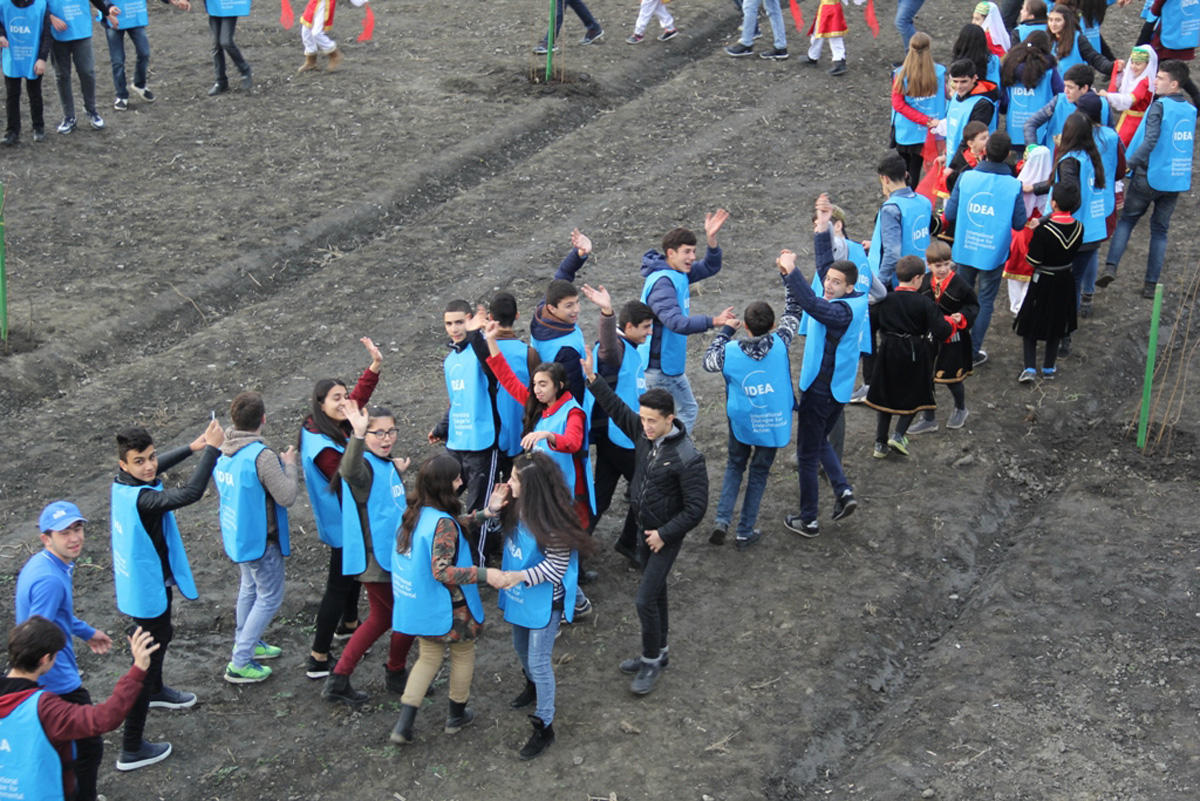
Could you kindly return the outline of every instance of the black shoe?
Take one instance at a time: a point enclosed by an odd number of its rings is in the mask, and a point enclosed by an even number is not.
[[[541,754],[547,747],[554,743],[555,735],[551,724],[546,724],[539,718],[535,716],[530,716],[533,732],[530,738],[519,752],[519,759],[524,760],[530,760]]]
[[[586,32],[584,37],[580,40],[579,44],[584,45],[592,44],[598,41],[603,37],[604,33],[603,28],[597,28],[592,31]]]
[[[578,574],[578,585],[585,585],[593,583],[600,577],[598,571],[592,570],[583,570],[581,569]]]
[[[227,92],[229,88],[227,81],[216,81],[208,91],[208,96],[213,96]]]
[[[777,60],[786,60],[789,56],[788,52],[786,48],[772,48],[771,50],[760,53],[760,59]]]
[[[386,679],[385,684],[387,691],[396,694],[403,694],[405,687],[408,673],[406,669],[393,670],[385,668],[386,672]]]
[[[351,705],[358,705],[364,702],[369,698],[368,694],[354,689],[351,685],[348,676],[335,673],[331,673],[327,678],[321,694],[324,699],[331,702],[339,702]]]
[[[355,627],[348,627],[345,621],[339,623],[333,635],[333,639],[336,641],[345,641],[352,637],[358,626],[362,622],[356,622]]]
[[[831,76],[839,76],[845,74],[847,71],[846,61],[843,59],[834,62],[830,70],[828,71]]]
[[[473,721],[475,717],[475,713],[473,709],[466,706],[466,702],[455,702],[450,699],[448,717],[443,731],[448,734],[452,734],[456,733]]]
[[[648,694],[653,690],[656,683],[661,672],[661,668],[660,664],[648,662],[643,660],[630,686],[631,692],[637,695],[644,695]]]
[[[735,546],[738,551],[742,551],[751,547],[760,541],[763,534],[760,529],[754,529],[750,535],[746,537],[737,536],[735,540]]]
[[[327,677],[330,673],[333,664],[331,659],[327,655],[327,659],[323,661],[315,659],[311,654],[307,657],[306,672],[306,676],[310,679],[318,679]]]
[[[172,747],[169,742],[155,743],[143,741],[138,751],[122,751],[116,763],[117,770],[124,771],[131,771],[157,763],[169,757],[172,752]]]
[[[835,501],[831,517],[835,521],[844,519],[852,514],[857,509],[857,502],[851,489],[845,489]]]
[[[195,705],[197,699],[194,693],[183,691],[179,691],[164,685],[159,692],[151,696],[149,706],[153,708],[160,708],[177,710],[189,708]]]
[[[510,701],[510,708],[517,709],[525,707],[533,703],[536,699],[536,685],[526,677],[526,682],[524,687],[521,692]]]
[[[799,515],[787,515],[784,522],[786,528],[795,533],[808,538],[816,538],[819,534],[819,525],[817,520],[806,521]]]
[[[715,527],[711,533],[708,540],[710,544],[719,546],[723,544],[726,538],[727,533],[725,529],[721,527]]]
[[[577,593],[572,622],[578,622],[592,613],[593,607],[589,599],[581,593]]]
[[[986,351],[980,349],[973,355],[972,367],[978,367],[986,363],[989,357]]]
[[[618,667],[621,672],[630,675],[636,674],[640,669],[643,659],[639,656],[621,662]],[[665,670],[669,665],[669,653],[661,653],[659,660],[659,670]]]
[[[1142,297],[1146,299],[1152,299],[1155,297],[1157,284],[1154,282],[1145,282],[1142,292]]]
[[[806,57],[806,64],[810,66],[814,66],[819,63],[819,59],[812,58],[810,57]]]
[[[400,715],[389,736],[389,740],[393,743],[400,744],[410,744],[413,740],[413,727],[418,707],[406,705],[402,705]]]
[[[16,146],[19,142],[19,134],[14,131],[7,131],[0,143],[6,146]]]
[[[248,65],[246,71],[242,74],[241,81],[241,89],[244,91],[250,91],[253,87],[253,81],[252,72]]]
[[[1106,263],[1104,270],[1101,275],[1097,278],[1095,283],[1097,287],[1104,288],[1111,284],[1115,279],[1117,275],[1117,264]]]
[[[45,141],[46,136],[44,127],[34,127],[32,130],[32,137],[34,142],[41,142]]]
[[[724,52],[728,55],[734,57],[742,57],[751,55],[753,51],[753,47],[736,42],[732,45],[725,47]]]

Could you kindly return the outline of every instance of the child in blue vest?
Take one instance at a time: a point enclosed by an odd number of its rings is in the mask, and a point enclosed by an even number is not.
[[[238,18],[248,16],[251,8],[251,0],[205,0],[211,38],[214,67],[215,82],[208,92],[209,96],[214,96],[228,91],[229,87],[226,69],[226,55],[233,61],[241,76],[241,90],[249,92],[253,86],[251,65],[246,61],[234,40]]]
[[[579,290],[573,285],[578,272],[585,265],[593,247],[590,239],[576,228],[571,232],[571,247],[557,269],[533,315],[530,326],[531,342],[542,362],[557,362],[564,368],[567,378],[567,384],[572,394],[585,408],[585,412],[590,413],[591,402],[587,397],[585,385],[579,365],[587,346],[577,323],[580,311]]]
[[[382,354],[370,338],[363,336],[360,340],[371,357],[371,362],[348,392],[344,381],[330,378],[322,379],[315,384],[310,403],[310,414],[303,423],[299,435],[301,465],[319,539],[330,551],[326,584],[317,614],[314,636],[306,666],[306,676],[311,679],[326,678],[331,671],[330,650],[333,640],[350,638],[359,624],[358,607],[361,585],[350,576],[343,575],[342,518],[338,470],[351,430],[343,410],[343,401],[349,398],[361,408],[368,403],[378,382],[382,363]]]
[[[103,129],[106,123],[96,110],[95,93],[94,55],[92,45],[92,19],[86,5],[78,0],[47,0],[51,14],[52,32],[52,60],[55,68],[57,89],[64,116],[56,131],[61,134],[69,134],[76,129],[75,105],[71,85],[72,62],[79,77],[85,111],[93,129]],[[112,26],[116,26],[120,9],[106,0],[91,0],[91,3]]]
[[[126,59],[125,40],[126,34],[134,45],[136,57],[132,86],[135,93],[146,103],[153,103],[156,97],[147,84],[150,49],[146,30],[149,21],[147,0],[124,0],[121,7],[120,27],[114,27],[104,20],[102,24],[106,35],[115,93],[114,108],[121,111],[127,110],[129,96],[125,66]],[[169,4],[184,11],[190,11],[190,0],[160,0],[165,4]]]
[[[774,310],[766,302],[756,301],[747,306],[741,322],[735,320],[722,326],[705,353],[703,365],[707,372],[720,372],[725,379],[728,426],[728,456],[710,544],[723,544],[730,524],[746,467],[749,462],[749,474],[735,541],[738,550],[744,550],[760,540],[763,532],[755,526],[770,469],[778,449],[787,445],[791,440],[793,397],[790,359],[786,350],[799,330],[802,308],[785,286],[785,310],[776,329]],[[735,341],[731,338],[743,322],[750,337]]]
[[[111,489],[112,557],[118,609],[151,634],[161,648],[153,654],[143,690],[125,720],[122,749],[116,766],[119,771],[134,770],[166,759],[173,750],[169,742],[153,743],[142,738],[149,708],[185,709],[195,705],[196,695],[176,690],[164,684],[162,674],[166,650],[173,637],[172,613],[173,587],[190,600],[198,596],[174,510],[198,501],[203,495],[225,439],[221,425],[214,419],[200,436],[188,445],[168,451],[159,457],[150,434],[142,427],[126,428],[117,434],[119,470]],[[195,452],[200,452],[200,460],[186,485],[165,490],[159,476]]]
[[[534,731],[519,753],[521,760],[533,759],[555,741],[554,728],[556,685],[551,658],[560,623],[572,621],[578,584],[580,553],[593,553],[595,543],[569,510],[570,496],[559,469],[545,453],[535,452],[518,457],[507,485],[499,485],[486,506],[488,517],[499,516],[504,537],[503,572],[488,576],[489,584],[501,589],[498,603],[513,631],[513,643],[526,679],[525,688],[510,704],[515,710],[536,702],[535,714],[530,716]]]
[[[236,607],[235,645],[223,677],[229,683],[240,684],[262,682],[271,675],[271,669],[259,663],[280,657],[281,648],[263,643],[263,633],[284,601],[284,557],[291,555],[287,509],[296,501],[299,492],[296,448],[290,447],[280,455],[265,446],[261,433],[265,422],[265,407],[261,394],[249,390],[236,396],[230,406],[231,427],[226,434],[214,472],[215,483],[220,494],[220,524],[226,553],[238,566],[241,578]]]
[[[646,388],[644,365],[638,348],[650,336],[654,317],[652,310],[644,303],[635,300],[627,302],[621,309],[619,317],[614,313],[610,293],[602,286],[595,289],[586,284],[581,288],[586,297],[600,308],[599,342],[591,354],[598,372],[619,397],[632,407]],[[631,482],[635,467],[635,453],[632,440],[619,429],[601,406],[592,408],[590,438],[596,447],[595,483],[596,511],[592,526],[593,531],[602,514],[608,509],[620,478],[624,477],[627,483]],[[636,567],[640,567],[637,557],[637,527],[634,509],[630,507],[614,548]]]
[[[66,644],[67,637],[55,622],[36,614],[14,627],[8,634],[8,671],[0,680],[0,740],[5,746],[0,763],[0,784],[9,798],[92,801],[96,798],[94,781],[90,789],[75,783],[75,774],[70,767],[74,757],[73,742],[94,738],[117,727],[142,690],[153,654],[159,647],[148,632],[136,629],[129,640],[134,663],[117,683],[109,700],[95,706],[73,703],[43,686],[45,678],[56,663],[58,653]]]
[[[368,413],[347,399],[342,407],[354,431],[338,470],[342,480],[343,570],[365,586],[370,606],[368,617],[355,631],[321,692],[325,699],[355,705],[367,700],[367,694],[354,689],[348,680],[370,647],[390,628],[394,609],[391,575],[391,552],[394,547],[394,536],[406,505],[406,489],[400,474],[411,464],[409,459],[393,455],[398,433],[394,414],[385,407],[372,407]],[[391,636],[386,666],[386,687],[391,692],[402,694],[407,676],[405,667],[413,636],[394,631]]]
[[[961,312],[944,318],[934,301],[919,291],[926,267],[923,258],[909,255],[897,261],[898,288],[877,304],[875,310],[879,326],[880,342],[866,403],[877,411],[877,425],[874,458],[885,458],[890,450],[908,456],[907,430],[917,411],[937,408],[933,396],[933,368],[929,340],[941,341],[966,323]],[[899,415],[894,436],[890,432],[892,415]]]
[[[11,146],[19,143],[20,127],[20,93],[23,79],[29,100],[34,141],[43,141],[45,135],[41,77],[44,73],[52,42],[50,12],[47,0],[3,0],[0,4],[0,45],[3,49],[2,62],[6,91],[6,129],[2,144]]]

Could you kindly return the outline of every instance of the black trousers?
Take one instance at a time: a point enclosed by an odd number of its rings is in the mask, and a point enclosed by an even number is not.
[[[132,618],[135,624],[151,634],[160,647],[150,655],[150,663],[141,693],[134,703],[125,720],[123,735],[123,751],[136,751],[140,749],[144,738],[144,730],[151,696],[161,691],[163,687],[163,666],[168,646],[173,638],[173,626],[171,620],[173,597],[172,587],[166,587],[167,605],[166,610],[156,618]]]
[[[29,101],[32,127],[36,130],[44,128],[44,119],[41,77],[32,80],[5,76],[6,98],[6,132],[19,133],[21,129],[20,100],[21,96],[21,84],[24,79],[26,91]]]
[[[636,596],[636,605],[642,632],[642,656],[647,659],[658,659],[662,648],[668,645],[668,597],[667,582],[671,569],[680,549],[680,544],[666,545],[657,552],[651,551],[643,538],[639,545],[639,554],[643,559],[645,566]]]
[[[74,740],[75,756],[72,762],[63,766],[74,770],[76,788],[75,801],[97,801],[97,780],[99,768],[103,757],[103,739],[100,735]],[[70,692],[59,695],[61,699],[70,703],[82,706],[92,706],[92,700],[86,688],[82,686]]]
[[[316,621],[316,629],[311,650],[316,653],[329,654],[334,634],[339,622],[354,622],[359,620],[358,609],[361,587],[361,583],[353,576],[342,575],[342,557],[343,553],[341,548],[330,548],[330,561],[325,591],[318,610]]]

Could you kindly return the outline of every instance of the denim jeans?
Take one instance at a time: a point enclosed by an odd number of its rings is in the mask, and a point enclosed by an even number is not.
[[[898,0],[897,10],[894,23],[902,38],[905,51],[907,51],[910,39],[916,32],[914,17],[921,8],[925,0]]]
[[[743,3],[739,0],[732,0],[733,4],[737,9],[739,13],[743,13]],[[760,34],[760,29],[756,15],[753,31],[753,35],[756,36]]]
[[[552,723],[555,713],[555,698],[556,686],[551,657],[562,614],[562,610],[554,609],[547,625],[539,629],[531,629],[516,625],[512,625],[513,645],[528,679],[535,684],[537,691],[536,716],[548,725]]]
[[[698,416],[699,409],[686,374],[682,374],[675,376],[666,375],[660,369],[652,368],[645,371],[647,389],[656,388],[662,388],[671,394],[675,402],[675,417],[680,420],[689,434],[693,433]]]
[[[588,33],[598,31],[601,27],[582,0],[557,0],[554,37],[555,42],[558,42],[564,15],[564,4],[576,13]]]
[[[802,394],[798,411],[798,433],[797,444],[799,483],[802,521],[809,522],[817,519],[819,508],[819,494],[818,463],[823,467],[833,489],[837,496],[850,487],[837,456],[828,438],[841,416],[842,406],[827,390],[817,391],[811,388]]]
[[[1150,222],[1150,237],[1145,282],[1157,283],[1161,274],[1165,256],[1169,224],[1178,199],[1178,192],[1162,192],[1152,189],[1146,180],[1144,170],[1139,169],[1127,183],[1123,210],[1112,236],[1106,262],[1115,266],[1119,264],[1133,229],[1152,203],[1154,207]]]
[[[278,543],[268,542],[263,556],[259,559],[238,564],[241,574],[241,581],[236,608],[236,629],[232,660],[235,667],[242,668],[252,661],[255,647],[281,605],[284,597],[284,562]]]
[[[214,71],[216,81],[221,84],[227,84],[226,62],[225,57],[227,53],[241,75],[246,76],[250,70],[250,65],[243,57],[240,50],[234,41],[238,17],[223,17],[210,15],[208,19],[211,37],[211,51],[214,62]]]
[[[82,39],[61,42],[56,40],[52,42],[51,56],[55,71],[57,88],[64,118],[75,118],[74,98],[70,81],[72,61],[78,75],[85,110],[90,114],[96,112],[95,94],[94,58],[90,36]]]
[[[786,31],[779,0],[744,0],[742,4],[743,20],[741,38],[742,45],[751,46],[753,42],[753,36],[757,29],[757,17],[760,4],[765,6],[766,11],[772,30],[774,47],[778,49],[787,49]]]
[[[777,451],[775,447],[753,446],[739,442],[730,430],[728,437],[728,454],[724,478],[716,513],[715,527],[727,530],[732,518],[747,462],[751,465],[736,536],[743,538],[749,537],[753,531],[771,467]]]
[[[1077,309],[1080,302],[1080,296],[1081,292],[1090,294],[1094,293],[1097,274],[1098,254],[1098,247],[1088,250],[1082,250],[1078,251],[1072,263],[1072,271],[1075,287],[1075,301]]]
[[[141,88],[146,88],[150,51],[145,25],[133,28],[125,29],[105,28],[116,98],[128,100],[129,95],[126,82],[125,62],[126,58],[124,38],[127,33],[134,46],[136,57],[133,80],[133,86]]]
[[[994,309],[995,300],[1002,282],[1003,269],[983,270],[961,264],[957,274],[974,289],[978,277],[977,295],[979,302],[979,313],[970,330],[973,347],[976,353],[981,351]]]

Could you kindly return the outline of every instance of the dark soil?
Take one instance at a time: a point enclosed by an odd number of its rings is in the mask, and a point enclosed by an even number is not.
[[[473,686],[478,722],[456,737],[441,734],[445,684],[418,716],[418,743],[401,749],[386,742],[399,702],[384,690],[381,645],[354,676],[373,699],[357,713],[326,704],[302,670],[327,563],[305,502],[296,511],[286,602],[268,637],[287,649],[267,684],[237,688],[220,681],[231,643],[237,572],[221,550],[213,494],[179,514],[202,598],[178,604],[166,680],[201,696],[193,711],[152,713],[147,735],[175,744],[169,761],[130,775],[111,770],[120,737],[111,734],[101,788],[109,799],[567,799],[930,798],[957,799],[1195,799],[1200,778],[1196,715],[1197,405],[1187,392],[1196,339],[1184,337],[1196,307],[1196,197],[1185,194],[1176,213],[1167,268],[1158,401],[1153,452],[1138,452],[1130,429],[1139,401],[1151,304],[1138,296],[1149,222],[1140,225],[1117,282],[1101,292],[1054,384],[1017,385],[1021,353],[1002,294],[988,339],[989,362],[968,383],[968,427],[914,438],[909,459],[870,459],[873,414],[850,407],[845,464],[862,502],[857,515],[802,541],[780,523],[798,504],[795,473],[781,454],[760,517],[766,540],[745,554],[706,544],[709,521],[687,543],[672,577],[672,665],[651,697],[635,698],[615,664],[638,649],[634,573],[607,547],[596,560],[595,615],[565,632],[557,645],[558,743],[531,765],[515,760],[529,724],[507,705],[521,674],[492,599]],[[360,11],[342,7],[335,30],[347,54],[343,72],[293,75],[302,58],[297,32],[282,30],[265,4],[237,32],[258,81],[254,92],[212,98],[203,13],[152,10],[154,103],[111,112],[103,38],[95,39],[100,106],[110,125],[3,153],[12,346],[0,359],[0,505],[5,591],[37,543],[33,521],[44,502],[70,496],[92,519],[74,596],[79,615],[114,634],[125,628],[114,604],[106,522],[115,429],[145,423],[165,448],[189,441],[245,387],[266,393],[270,444],[293,442],[314,380],[333,374],[351,380],[367,363],[357,337],[371,335],[388,358],[376,397],[399,411],[404,454],[428,456],[425,434],[443,409],[441,309],[447,300],[514,290],[528,315],[578,225],[597,249],[582,278],[628,300],[640,289],[639,256],[676,224],[701,228],[705,210],[729,208],[723,272],[697,287],[693,310],[710,313],[761,298],[783,304],[772,260],[782,246],[810,255],[810,207],[823,190],[847,209],[853,234],[866,238],[880,199],[873,167],[887,145],[888,63],[901,56],[887,7],[875,42],[850,6],[849,73],[838,79],[804,63],[805,39],[792,31],[790,61],[732,60],[720,52],[738,26],[728,0],[674,8],[683,33],[670,43],[623,44],[636,8],[606,1],[591,6],[608,30],[603,43],[581,48],[576,18],[564,25],[563,82],[539,83],[540,9],[510,1],[438,7],[403,0],[379,5],[375,41],[356,44]],[[702,406],[697,441],[708,457],[713,506],[723,472],[725,437],[722,380],[699,370],[707,337],[693,337],[691,376]],[[943,61],[969,10],[930,0],[919,19]],[[81,653],[87,687],[102,698],[128,663],[124,646],[106,658]],[[1134,6],[1113,12],[1106,30],[1119,51],[1134,40]],[[616,507],[596,534],[607,546],[624,512]],[[47,81],[47,121],[58,112]]]

